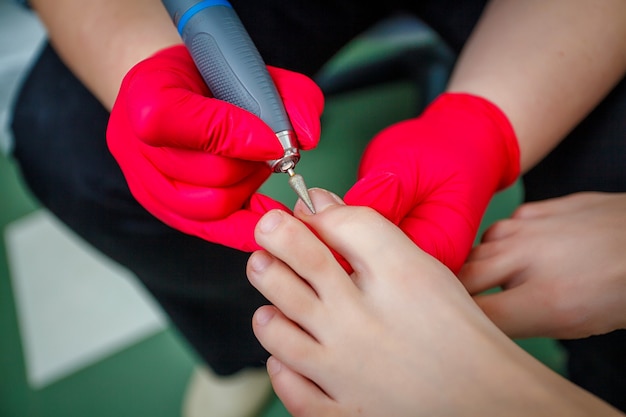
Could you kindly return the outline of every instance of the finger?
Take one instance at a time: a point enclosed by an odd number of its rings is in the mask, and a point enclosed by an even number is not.
[[[247,205],[242,209],[236,211],[223,219],[207,222],[201,222],[199,229],[199,236],[212,242],[216,242],[246,252],[251,252],[262,248],[256,242],[254,235],[254,230],[261,216],[270,210],[279,210],[287,212],[289,211],[283,204],[266,196],[256,193],[251,198]]]
[[[177,213],[166,211],[159,211],[153,214],[163,222],[168,225],[184,233],[198,237],[207,241],[217,243],[245,252],[252,252],[261,248],[256,242],[254,236],[254,228],[263,214],[248,208],[244,208],[234,212],[226,217],[218,220],[192,220],[181,216]],[[269,209],[287,209],[280,203],[275,201],[275,206]],[[157,203],[146,201],[143,205],[149,209]],[[270,207],[269,203],[269,199],[265,199],[264,207]]]
[[[296,323],[315,337],[316,333],[312,325],[314,323],[327,321],[318,319],[320,302],[312,288],[292,270],[281,261],[264,251],[259,251],[252,254],[248,261],[246,270],[248,278],[251,284],[290,320]]]
[[[495,242],[488,242],[482,243],[472,248],[468,256],[466,261],[467,263],[486,259],[500,255],[502,245],[497,241]]]
[[[485,243],[488,242],[505,239],[510,237],[514,235],[520,231],[525,223],[521,220],[517,219],[504,219],[496,222],[487,228],[481,237],[481,242]]]
[[[266,211],[273,210],[280,210],[288,213],[288,209],[281,203],[259,194],[254,194],[247,205],[241,210],[236,211],[224,219],[208,222],[203,222],[200,226],[200,237],[201,237],[213,242],[217,242],[227,246],[247,252],[250,252],[261,249],[255,239],[254,232],[255,228],[261,217]]]
[[[138,97],[149,102],[159,100],[151,114],[131,114],[131,120],[139,138],[149,145],[177,147],[201,151],[233,158],[255,161],[264,161],[280,158],[283,154],[283,150],[273,131],[258,117],[238,107],[219,100],[203,97],[190,92],[172,91],[168,90],[160,93],[159,98]],[[146,102],[134,103],[133,109],[150,106]]]
[[[138,153],[131,152],[127,149],[119,151],[116,147],[111,147],[111,151],[116,155],[134,197],[151,212],[159,218],[167,212],[173,212],[179,217],[191,220],[205,220],[221,219],[237,210],[241,209],[247,200],[270,175],[269,170],[255,170],[247,177],[228,187],[197,187],[192,184],[183,183],[164,176],[151,162],[136,156]],[[134,145],[130,142],[128,146]]]
[[[504,286],[512,280],[520,271],[503,262],[499,265],[493,265],[498,262],[475,261],[469,262],[463,265],[457,275],[459,279],[469,294],[474,295]],[[492,271],[491,267],[499,269],[496,271]]]
[[[470,294],[477,294],[495,288],[506,285],[510,286],[514,285],[515,278],[521,274],[523,269],[523,264],[515,252],[504,252],[500,250],[500,245],[496,243],[488,243],[481,245],[473,250],[467,262],[462,266],[457,275],[459,279]]]
[[[518,219],[532,219],[541,218],[565,214],[579,210],[588,206],[591,200],[595,198],[600,193],[588,192],[581,192],[560,197],[539,201],[524,203],[515,210],[511,217]]]
[[[217,188],[197,187],[193,185],[171,180],[153,173],[149,176],[139,174],[137,178],[128,180],[133,195],[148,209],[152,207],[157,214],[175,213],[177,217],[198,221],[210,221],[222,219],[243,208],[247,200],[267,177],[265,172],[254,172],[251,176],[238,183],[227,188]],[[149,170],[153,167],[145,167]],[[132,178],[133,174],[127,174]]]
[[[282,156],[283,152],[274,132],[259,118],[246,110],[209,96],[204,82],[190,60],[182,70],[163,70],[163,68],[135,68],[130,76],[125,79],[123,90],[127,101],[126,112],[130,122],[139,138],[149,145],[177,147],[201,151],[240,159],[260,161],[270,160]],[[181,63],[176,63],[173,68],[180,68]]]
[[[163,176],[180,182],[205,187],[215,187],[226,188],[242,181],[251,176],[256,171],[265,171],[269,177],[269,166],[263,162],[251,162],[238,159],[228,158],[212,154],[186,149],[167,147],[156,147],[139,143],[142,155],[154,165]]]
[[[275,392],[289,413],[296,416],[306,417],[331,416],[331,411],[333,408],[334,401],[327,396],[315,383],[294,371],[274,357],[270,357],[267,362],[267,368]]]
[[[370,207],[375,210],[393,223],[398,225],[410,209],[411,203],[407,198],[396,175],[391,173],[382,173],[375,175],[367,176],[356,182],[344,196],[344,200],[347,205],[356,206],[365,206]]]
[[[319,141],[321,128],[320,125],[320,119],[324,106],[324,98],[320,88],[316,85],[314,81],[302,74],[273,67],[268,66],[268,71],[274,80],[282,99],[297,137],[300,149],[305,150],[309,150],[315,147]]]
[[[196,188],[176,181],[164,176],[151,162],[142,157],[142,151],[145,146],[137,140],[124,141],[120,139],[126,137],[122,123],[109,123],[107,131],[107,143],[111,152],[114,156],[123,172],[133,196],[149,211],[155,216],[168,224],[173,225],[163,219],[164,215],[171,216],[167,211],[175,212],[178,217],[199,220],[222,218],[242,207],[244,203],[265,180],[269,174],[269,170],[256,170],[237,184],[227,188],[210,188],[202,187]],[[227,165],[230,169],[227,174],[232,175],[232,167]],[[118,112],[116,117],[122,117]]]
[[[260,193],[254,193],[250,199],[246,208],[251,211],[262,215],[272,210],[276,209],[291,213],[291,210],[286,206],[280,202],[270,197]]]

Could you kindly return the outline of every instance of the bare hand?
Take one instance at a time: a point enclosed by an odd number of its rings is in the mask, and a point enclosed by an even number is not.
[[[541,336],[559,338],[580,338],[608,332],[626,327],[626,216],[626,194],[592,193],[578,193],[570,196],[522,205],[510,218],[496,223],[486,231],[481,244],[474,248],[459,275],[461,280],[483,310],[510,337],[528,337]],[[485,295],[479,293],[500,286],[503,291]]]

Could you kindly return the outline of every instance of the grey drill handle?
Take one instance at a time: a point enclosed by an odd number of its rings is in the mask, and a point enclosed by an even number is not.
[[[279,94],[258,51],[231,5],[225,0],[161,0],[176,26],[196,65],[215,98],[229,102],[254,114],[263,120],[276,134],[285,152],[285,157],[280,160],[268,162],[275,171],[284,171],[295,166],[299,159],[299,155],[292,127]],[[291,166],[283,167],[284,163]]]

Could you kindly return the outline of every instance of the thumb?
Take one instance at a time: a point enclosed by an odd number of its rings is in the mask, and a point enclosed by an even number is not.
[[[268,66],[268,70],[276,85],[292,124],[298,140],[299,148],[303,150],[309,150],[315,148],[319,142],[321,129],[320,120],[324,107],[324,98],[321,90],[313,80],[302,74],[274,67]]]

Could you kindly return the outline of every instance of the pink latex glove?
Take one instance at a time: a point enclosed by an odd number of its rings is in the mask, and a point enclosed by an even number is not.
[[[520,173],[519,150],[513,129],[505,115],[493,104],[481,98],[467,94],[447,93],[439,97],[417,118],[401,122],[387,128],[377,135],[368,146],[361,161],[357,182],[344,197],[347,204],[371,206],[400,227],[418,246],[440,260],[455,272],[459,270],[469,253],[486,207],[495,192],[512,184]]]
[[[185,47],[178,45],[163,50],[133,67],[125,77],[110,116],[107,132],[108,147],[121,168],[133,195],[149,212],[168,225],[188,234],[244,251],[251,251],[259,248],[254,239],[253,230],[260,216],[274,207],[288,210],[284,205],[256,192],[271,173],[265,161],[282,157],[283,151],[273,131],[256,116],[235,106],[213,98]],[[304,75],[271,67],[267,67],[283,99],[302,151],[316,147],[320,134],[320,118],[323,108],[323,95],[315,83]]]

